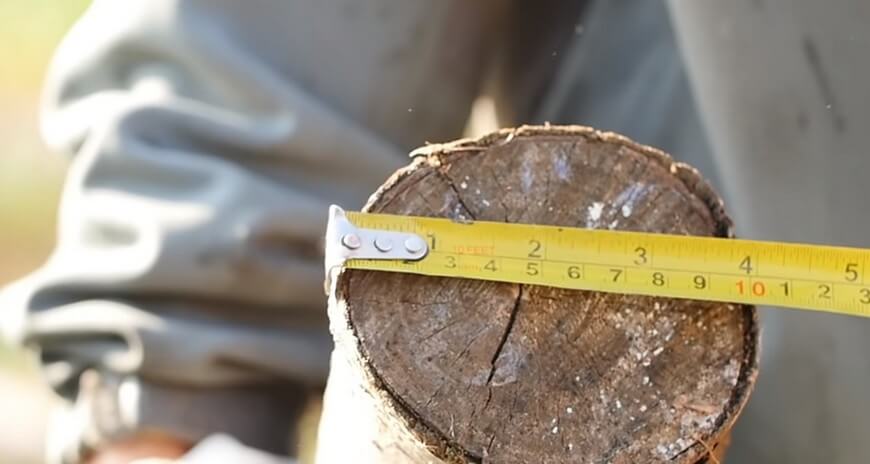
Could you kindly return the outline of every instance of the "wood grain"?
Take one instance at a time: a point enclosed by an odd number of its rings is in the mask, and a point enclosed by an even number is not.
[[[355,456],[365,462],[581,462],[586,463],[703,462],[723,441],[747,399],[757,373],[758,327],[754,308],[730,304],[610,294],[501,283],[352,270],[337,277],[329,310],[337,346],[332,368],[344,386],[331,379],[326,402],[326,416],[356,408],[356,427],[346,427],[346,433],[357,433]],[[366,211],[441,217],[699,235],[731,236],[731,224],[716,194],[694,169],[674,162],[663,153],[614,134],[601,133],[586,127],[544,127],[509,129],[478,139],[426,147],[410,166],[396,173],[369,201]],[[320,441],[335,439],[338,418],[325,418]],[[330,462],[326,451],[319,462]]]

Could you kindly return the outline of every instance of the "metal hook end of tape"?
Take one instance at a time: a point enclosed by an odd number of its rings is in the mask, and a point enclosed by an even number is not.
[[[364,259],[414,261],[423,259],[429,252],[428,243],[419,235],[415,233],[359,228],[350,222],[344,210],[336,205],[330,205],[325,242],[325,280],[327,294],[331,291],[332,275],[340,271],[348,259]]]

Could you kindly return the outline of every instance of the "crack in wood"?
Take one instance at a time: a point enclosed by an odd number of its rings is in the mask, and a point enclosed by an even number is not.
[[[523,297],[523,285],[518,285],[518,294],[502,336],[491,360],[491,368],[487,379],[486,384],[490,386],[496,370],[496,363],[503,350],[505,344],[514,326],[519,309],[521,305],[521,301]]]
[[[341,301],[346,301],[347,330],[337,320],[339,347],[362,375],[363,391],[372,394],[372,413],[386,425],[381,443],[397,450],[380,453],[378,462],[566,462],[574,459],[644,461],[658,444],[689,436],[680,421],[683,411],[669,413],[667,407],[676,393],[705,398],[712,395],[728,402],[715,424],[705,423],[702,436],[715,444],[728,431],[754,381],[757,337],[754,314],[703,310],[698,303],[674,302],[674,311],[646,311],[654,300],[583,292],[550,292],[534,286],[353,271],[346,273],[330,316],[341,315]],[[493,220],[536,220],[565,226],[586,224],[588,207],[595,202],[618,207],[621,190],[636,184],[651,185],[649,195],[633,207],[632,220],[611,227],[682,233],[728,235],[730,224],[716,196],[691,168],[678,167],[664,154],[613,135],[580,128],[532,128],[504,144],[504,134],[479,140],[488,150],[451,149],[433,153],[393,179],[366,206],[372,212]],[[737,384],[695,381],[721,378],[721,364],[727,359],[741,365]],[[636,355],[667,344],[664,356],[650,366],[637,360]],[[574,175],[566,183],[549,170],[562,169],[553,157],[565,157]],[[523,190],[520,161],[528,159],[535,188]],[[693,448],[675,461],[690,464],[703,457]],[[357,402],[359,395],[337,398]],[[634,417],[641,406],[650,413]],[[672,316],[689,313],[691,319]],[[522,304],[523,322],[517,319]],[[326,401],[337,405],[335,395]]]
[[[454,183],[452,178],[445,172],[444,173],[443,168],[440,168],[436,171],[439,177],[443,179],[447,185],[454,193],[457,201],[466,212],[471,220],[476,220],[475,214],[473,213],[471,209],[466,203],[463,198],[461,193]]]

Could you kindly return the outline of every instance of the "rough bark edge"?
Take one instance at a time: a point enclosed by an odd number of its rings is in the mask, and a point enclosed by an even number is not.
[[[504,129],[476,138],[466,138],[443,144],[429,144],[411,152],[412,163],[394,173],[368,200],[362,210],[366,212],[401,180],[424,168],[438,168],[443,160],[461,153],[484,151],[495,145],[508,143],[519,137],[544,136],[556,139],[563,137],[581,137],[615,144],[636,151],[659,164],[684,184],[687,189],[707,206],[717,227],[714,236],[734,239],[733,222],[724,210],[724,203],[706,179],[693,166],[675,161],[665,152],[636,142],[617,133],[599,131],[589,127],[576,125],[560,126],[549,125],[539,126],[526,125],[512,129]],[[390,390],[364,354],[357,332],[350,318],[346,302],[349,281],[343,269],[334,280],[335,286],[330,295],[336,300],[330,306],[337,314],[331,314],[333,335],[350,362],[359,368],[370,394],[378,399],[388,413],[397,419],[402,430],[418,440],[433,456],[447,463],[463,464],[470,462],[479,462],[478,458],[450,441],[425,420],[414,413],[412,408]],[[740,305],[747,328],[744,338],[744,354],[737,382],[732,389],[732,396],[708,437],[698,437],[694,443],[671,461],[687,464],[709,463],[711,455],[719,455],[728,442],[731,429],[747,403],[758,376],[759,365],[760,331],[757,311],[753,305]]]

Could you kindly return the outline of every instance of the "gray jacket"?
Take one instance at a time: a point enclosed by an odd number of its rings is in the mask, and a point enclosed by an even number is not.
[[[356,209],[393,170],[404,164],[406,151],[426,141],[444,141],[460,136],[495,47],[509,3],[501,1],[332,0],[328,1],[97,0],[74,27],[57,51],[46,87],[42,123],[44,138],[53,147],[74,156],[63,195],[57,249],[42,269],[2,292],[2,327],[6,339],[37,349],[47,382],[72,401],[70,410],[60,415],[51,438],[52,458],[73,461],[88,448],[142,429],[161,429],[190,440],[225,431],[263,449],[284,453],[294,411],[306,385],[317,387],[325,381],[331,344],[326,325],[321,239],[330,202]]]

